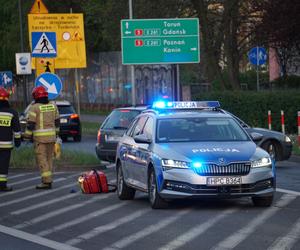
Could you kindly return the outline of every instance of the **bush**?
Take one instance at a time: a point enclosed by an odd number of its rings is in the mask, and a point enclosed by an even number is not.
[[[255,92],[245,91],[226,91],[224,92],[208,92],[199,94],[195,93],[191,100],[218,100],[220,103],[222,108],[236,115],[250,125],[256,127],[268,128],[268,120],[267,118],[268,110],[271,110],[272,114],[272,129],[274,130],[281,131],[280,112],[282,109],[285,113],[285,128],[287,133],[297,133],[297,111],[300,110],[300,95],[294,91]]]
[[[285,77],[280,77],[275,80],[271,82],[273,86],[273,87],[282,89],[283,88],[288,88],[299,89],[300,87],[300,76],[292,75]]]

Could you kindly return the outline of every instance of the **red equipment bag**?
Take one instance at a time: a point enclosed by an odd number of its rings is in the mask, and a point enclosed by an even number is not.
[[[78,178],[78,182],[83,193],[91,194],[92,193],[104,193],[113,192],[117,189],[115,185],[109,184],[107,182],[107,178],[105,174],[101,171],[99,171],[94,169],[90,171],[83,174]],[[108,187],[112,187],[111,189]]]

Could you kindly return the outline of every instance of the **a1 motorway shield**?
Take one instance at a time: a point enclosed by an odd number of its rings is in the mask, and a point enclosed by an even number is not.
[[[177,19],[130,19],[121,21],[122,49],[122,60],[123,64],[159,64],[192,63],[198,63],[200,60],[199,33],[199,20],[196,18],[179,18]]]
[[[57,98],[60,93],[62,89],[62,83],[60,79],[56,74],[48,73],[44,73],[37,77],[35,83],[35,87],[40,86],[41,86],[45,87],[48,93],[48,96],[49,100],[52,100]]]
[[[251,63],[258,66],[261,65],[265,64],[267,59],[267,54],[265,48],[261,47],[254,47],[249,51],[248,56],[250,63]]]

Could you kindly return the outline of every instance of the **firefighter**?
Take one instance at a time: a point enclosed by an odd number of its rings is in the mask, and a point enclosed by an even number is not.
[[[29,110],[27,116],[27,127],[25,132],[25,136],[32,139],[34,143],[34,148],[36,159],[37,164],[40,169],[41,175],[42,183],[36,186],[37,189],[52,189],[52,178],[53,158],[54,146],[59,130],[59,115],[57,107],[54,103],[49,102],[48,97],[48,93],[43,86],[39,86],[33,89],[32,94],[34,101]]]
[[[11,151],[14,146],[19,147],[21,143],[21,134],[19,121],[18,114],[14,109],[10,108],[9,101],[8,103],[9,98],[9,94],[6,89],[0,86],[0,157],[1,161],[0,166],[0,191],[12,191],[12,187],[7,186],[7,178],[10,159],[11,155]]]

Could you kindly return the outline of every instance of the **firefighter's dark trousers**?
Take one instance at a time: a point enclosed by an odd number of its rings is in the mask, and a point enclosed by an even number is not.
[[[11,153],[11,149],[0,149],[0,187],[6,187],[7,181],[8,170],[10,161]]]

